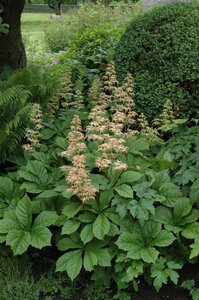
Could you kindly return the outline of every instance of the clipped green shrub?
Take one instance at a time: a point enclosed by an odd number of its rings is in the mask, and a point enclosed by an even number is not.
[[[199,36],[198,32],[199,16],[199,4],[195,2],[191,3],[178,3],[156,8],[145,13],[133,20],[122,37],[116,49],[115,57],[117,72],[121,82],[129,71],[134,77],[137,110],[142,112],[151,117],[157,116],[161,110],[166,99],[170,99],[176,107],[179,107],[181,116],[191,116],[198,107],[199,79],[199,55]]]

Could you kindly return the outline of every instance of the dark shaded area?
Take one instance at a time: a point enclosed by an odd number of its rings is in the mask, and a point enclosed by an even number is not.
[[[1,10],[0,15],[3,19],[3,22],[9,25],[9,34],[0,34],[0,70],[6,65],[10,66],[13,70],[26,67],[26,56],[24,46],[22,41],[21,28],[21,15],[25,4],[25,0],[0,0],[0,6]]]

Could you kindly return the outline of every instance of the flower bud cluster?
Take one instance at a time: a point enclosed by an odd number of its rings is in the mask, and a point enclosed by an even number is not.
[[[69,140],[69,145],[66,151],[63,151],[60,156],[69,158],[72,162],[72,166],[64,166],[60,168],[66,172],[66,181],[70,184],[70,188],[68,190],[78,197],[82,202],[84,202],[95,198],[97,191],[97,189],[92,185],[91,180],[89,176],[89,172],[86,169],[86,159],[85,155],[86,147],[84,135],[82,132],[81,121],[79,116],[75,115],[71,123],[70,131],[67,137],[68,142]]]
[[[32,127],[26,129],[25,138],[27,139],[28,143],[24,145],[23,144],[23,149],[28,152],[32,152],[41,145],[40,144],[41,132],[40,134],[41,128],[42,130],[44,126],[42,124],[43,117],[42,110],[40,104],[36,103],[34,105],[33,103],[33,108],[31,113],[30,116],[30,124]]]

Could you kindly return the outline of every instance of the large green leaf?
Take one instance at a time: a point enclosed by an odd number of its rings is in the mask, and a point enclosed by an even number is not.
[[[41,226],[33,226],[30,233],[31,237],[31,239],[30,244],[34,247],[40,249],[46,246],[50,246],[51,244],[51,237],[52,235],[50,231],[47,227]]]
[[[34,221],[34,226],[49,226],[54,224],[58,218],[58,216],[56,212],[52,211],[44,211],[42,212],[38,215]]]
[[[53,189],[51,190],[46,190],[36,197],[38,198],[42,198],[47,199],[45,198],[57,197],[55,196],[60,195]]]
[[[92,240],[94,236],[93,233],[93,224],[87,224],[82,230],[80,234],[80,237],[83,243],[85,244]]]
[[[114,194],[112,189],[107,189],[109,190],[101,191],[100,193],[99,200],[99,204],[100,210],[104,210],[106,208],[110,206],[111,199],[113,198]]]
[[[16,216],[24,230],[30,230],[30,229],[32,222],[32,204],[28,196],[24,196],[18,203],[17,207],[16,208]]]
[[[81,223],[79,223],[81,222],[75,219],[71,219],[69,220],[68,220],[62,228],[62,230],[61,234],[65,234],[69,235],[74,232],[78,229]]]
[[[172,183],[165,183],[160,187],[159,191],[165,198],[164,204],[167,206],[172,207],[173,207],[179,199],[180,201],[183,196],[181,192],[179,187],[176,185]]]
[[[93,224],[93,233],[96,238],[97,236],[97,238],[102,240],[107,233],[109,232],[110,228],[110,223],[107,217],[103,214],[99,215]]]
[[[132,183],[139,180],[143,175],[140,173],[136,171],[126,171],[123,173],[122,174],[120,179],[121,183]]]
[[[131,200],[127,206],[130,211],[131,215],[139,220],[139,222],[143,222],[146,220],[148,220],[150,215],[154,215],[155,213],[155,208],[153,205],[153,201],[152,201],[148,199],[142,199],[138,201],[136,200]]]
[[[27,172],[28,171],[39,178],[39,181],[43,183],[44,184],[48,182],[48,176],[47,171],[44,164],[42,162],[35,160],[37,161],[28,161],[26,168]]]
[[[56,271],[66,271],[71,280],[74,280],[79,274],[81,270],[82,266],[82,251],[80,250],[75,250],[62,255],[58,260],[56,266]]]
[[[97,265],[98,259],[97,261],[97,257],[95,253],[95,248],[87,247],[85,250],[83,262],[84,267],[87,271],[91,271],[93,270],[95,265]]]
[[[190,203],[189,199],[185,198],[181,198],[183,199],[178,200],[174,206],[174,222],[177,223],[185,216],[189,214],[192,208],[191,204]]]
[[[75,216],[81,209],[82,208],[82,204],[80,203],[68,203],[70,204],[66,204],[64,208],[62,213],[69,218],[71,218]]]
[[[152,240],[150,244],[151,246],[166,247],[172,244],[175,239],[176,239],[172,233],[165,230],[161,230],[159,234],[155,237],[156,238]]]
[[[65,251],[71,249],[81,249],[82,247],[82,245],[80,245],[76,242],[74,241],[69,237],[65,238],[64,238],[58,241],[57,246],[57,248],[61,251]]]
[[[7,177],[3,176],[5,177],[0,177],[0,194],[2,194],[9,200],[13,199],[12,198],[13,187],[13,183],[11,179]]]
[[[97,258],[97,264],[102,267],[106,267],[111,266],[111,258],[112,258],[109,252],[108,248],[97,248],[96,246],[95,250],[95,254]]]
[[[42,192],[44,190],[42,189],[41,189],[38,183],[30,182],[24,182],[23,184],[22,182],[21,188],[20,186],[21,190],[25,189],[26,191],[26,192],[34,194],[38,194]]]
[[[6,240],[6,244],[11,246],[12,252],[13,250],[14,255],[18,255],[23,253],[26,252],[30,244],[30,233],[22,230],[18,230],[14,229],[10,231],[9,230]]]
[[[126,251],[131,251],[133,246],[136,245],[138,245],[140,250],[140,247],[144,246],[143,245],[139,240],[136,240],[136,238],[133,234],[126,232],[125,232],[121,234],[116,243],[116,244],[119,248],[120,249]]]
[[[152,217],[153,220],[160,223],[165,224],[173,225],[174,224],[173,215],[170,209],[166,207],[162,206],[157,206],[159,207],[156,207],[155,211],[155,215],[153,216]]]
[[[4,213],[4,217],[1,221],[0,219],[0,233],[7,233],[11,230],[14,229],[18,229],[18,230],[22,229],[19,222],[16,217],[16,214],[14,210],[9,210]]]
[[[116,192],[121,196],[125,198],[131,198],[133,197],[133,193],[132,189],[129,185],[125,184],[122,184],[122,185],[115,187]]]
[[[148,263],[153,263],[157,260],[159,253],[155,248],[151,247],[145,247],[147,248],[143,248],[140,252],[140,255],[143,260],[144,261]]]

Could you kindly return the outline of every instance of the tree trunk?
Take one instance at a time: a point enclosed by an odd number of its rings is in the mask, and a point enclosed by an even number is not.
[[[60,16],[61,14],[61,2],[63,1],[56,1],[55,8],[55,14]]]
[[[0,12],[0,16],[3,18],[3,22],[9,24],[9,34],[0,34],[0,70],[6,65],[10,66],[13,69],[24,68],[26,65],[26,57],[24,45],[22,41],[21,28],[21,15],[25,4],[25,0],[0,0],[0,7],[4,10]]]

